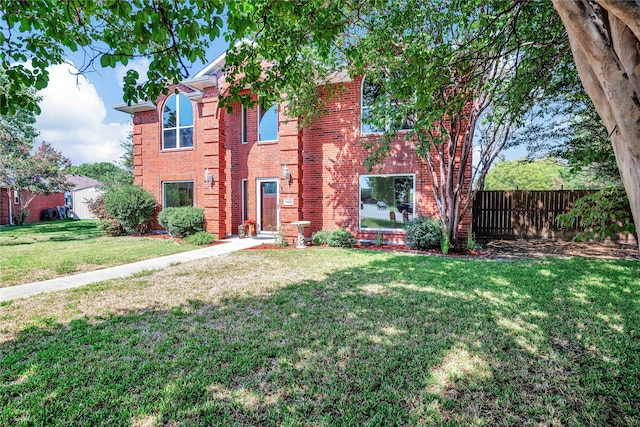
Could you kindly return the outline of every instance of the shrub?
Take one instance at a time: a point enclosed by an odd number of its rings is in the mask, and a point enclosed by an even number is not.
[[[107,214],[104,205],[104,195],[101,194],[94,199],[89,199],[87,202],[87,207],[90,212],[99,220],[108,219],[109,217],[114,218]]]
[[[592,239],[604,239],[608,237],[614,237],[616,233],[627,232],[634,234],[636,229],[631,217],[628,198],[624,189],[606,188],[597,192],[581,198],[576,201],[571,210],[558,216],[559,223],[565,227],[571,227],[577,222],[580,227],[592,229],[592,231],[581,231],[574,237],[574,241],[582,241]]]
[[[327,240],[332,231],[329,230],[321,230],[312,234],[312,244],[317,245],[322,245],[327,244]]]
[[[442,230],[440,221],[423,215],[419,215],[405,223],[406,237],[406,243],[411,249],[423,250],[437,248],[441,248]]]
[[[332,247],[353,248],[355,245],[355,239],[351,233],[343,229],[339,229],[334,231],[328,236],[326,240],[328,245]]]
[[[475,233],[472,233],[470,230],[467,236],[467,245],[466,245],[468,250],[473,251],[478,247],[477,243],[475,239]]]
[[[129,232],[139,232],[143,225],[149,222],[156,208],[156,201],[152,194],[138,186],[134,185],[121,185],[112,188],[107,191],[104,196],[104,207],[107,214],[111,215]]]
[[[97,226],[99,230],[104,232],[106,235],[114,237],[117,236],[121,236],[127,234],[127,233],[123,226],[114,218],[107,219],[101,219],[97,220]]]
[[[215,237],[210,233],[205,231],[201,231],[194,234],[188,236],[184,239],[189,243],[194,245],[198,245],[202,246],[211,244],[216,241]]]
[[[162,210],[158,215],[158,221],[172,236],[181,235],[184,237],[191,235],[204,230],[204,209],[192,207],[170,207]]]

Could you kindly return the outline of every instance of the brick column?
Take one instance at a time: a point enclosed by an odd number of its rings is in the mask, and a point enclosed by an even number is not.
[[[206,89],[205,95],[198,109],[199,116],[198,135],[196,139],[202,146],[203,152],[201,168],[196,174],[197,178],[203,185],[196,185],[204,190],[200,192],[201,200],[200,204],[205,208],[205,218],[206,230],[220,238],[224,238],[226,233],[226,190],[227,186],[225,169],[226,164],[224,112],[218,108],[218,95],[216,87]],[[208,168],[213,177],[213,181],[211,185],[204,182],[204,172]]]

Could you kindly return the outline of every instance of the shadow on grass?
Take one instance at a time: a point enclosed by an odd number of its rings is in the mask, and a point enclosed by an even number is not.
[[[166,310],[152,309],[116,314],[101,319],[80,319],[63,326],[50,317],[38,318],[17,340],[0,345],[0,424],[95,425],[270,425],[437,425],[478,424],[536,425],[540,424],[629,425],[640,420],[640,307],[639,262],[608,262],[584,260],[559,260],[504,263],[396,255],[379,258],[373,252],[365,265],[337,271],[320,281],[305,281],[280,289],[267,296],[229,298],[214,304],[196,300]]]

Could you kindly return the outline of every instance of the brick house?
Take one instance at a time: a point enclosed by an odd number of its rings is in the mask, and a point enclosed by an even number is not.
[[[224,54],[196,75],[177,86],[179,93],[160,96],[155,104],[150,102],[115,106],[117,110],[133,114],[134,171],[135,182],[154,194],[162,207],[190,205],[205,208],[206,230],[220,237],[237,233],[238,227],[247,219],[256,219],[258,231],[265,232],[280,229],[290,242],[295,239],[296,231],[291,222],[308,219],[312,224],[305,229],[306,238],[319,229],[345,228],[361,240],[375,240],[380,230],[385,241],[403,243],[405,238],[403,222],[417,214],[435,215],[437,211],[426,165],[419,159],[413,146],[399,137],[379,172],[369,173],[363,163],[367,154],[361,144],[381,136],[366,120],[370,91],[362,78],[351,79],[345,74],[336,74],[330,84],[343,86],[342,96],[328,102],[326,112],[307,127],[299,128],[297,118],[285,117],[283,105],[258,105],[252,109],[232,104],[232,113],[219,108],[218,95],[226,89],[222,72]],[[466,215],[459,234],[465,239],[472,220]],[[466,172],[471,177],[471,164]]]
[[[7,185],[0,184],[0,225],[10,225],[14,224],[14,219],[22,206],[23,201],[16,190]],[[64,204],[64,193],[52,193],[50,194],[39,194],[29,203],[28,210],[28,215],[25,219],[25,223],[33,222],[41,220],[41,211],[48,208],[55,208]],[[30,197],[28,193],[22,196]]]

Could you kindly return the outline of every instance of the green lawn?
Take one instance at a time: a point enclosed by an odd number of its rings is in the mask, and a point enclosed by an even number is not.
[[[199,248],[193,245],[179,244],[173,241],[151,238],[129,237],[106,237],[97,229],[95,221],[84,220],[79,221],[67,220],[35,223],[17,227],[0,227],[0,288],[9,286],[54,278],[80,272],[89,271]]]
[[[302,251],[244,251],[213,259],[182,264],[134,278],[116,280],[13,302],[0,306],[0,426],[53,425],[152,426],[156,425],[375,426],[412,425],[640,425],[640,261],[608,261],[588,259],[552,259],[513,262],[459,259],[383,252],[330,249],[309,249]]]

